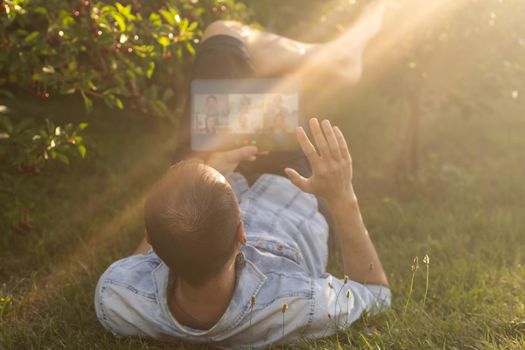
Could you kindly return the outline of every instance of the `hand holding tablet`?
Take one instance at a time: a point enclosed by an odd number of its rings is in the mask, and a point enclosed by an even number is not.
[[[298,145],[295,136],[295,128],[301,125],[300,90],[300,83],[295,80],[261,79],[248,79],[246,80],[193,80],[191,90],[191,115],[192,119],[191,142],[193,151],[223,151],[251,145],[257,146],[260,151],[285,151],[298,149]]]

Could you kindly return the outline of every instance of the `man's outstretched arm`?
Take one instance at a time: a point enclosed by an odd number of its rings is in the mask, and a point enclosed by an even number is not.
[[[364,284],[372,284],[388,286],[388,281],[374,246],[369,236],[362,219],[357,200],[352,184],[352,161],[346,142],[339,128],[331,126],[329,120],[324,120],[321,126],[316,118],[310,120],[310,127],[317,149],[311,142],[302,128],[297,128],[297,137],[303,151],[311,164],[313,175],[309,178],[304,178],[294,170],[289,168],[285,169],[292,182],[304,191],[317,195],[325,199],[331,211],[335,225],[335,231],[340,241],[343,257],[344,273],[357,282]]]
[[[345,274],[355,281],[364,284],[374,284],[388,287],[388,281],[374,246],[362,219],[357,199],[350,197],[328,203],[330,209],[335,223],[335,231],[339,239],[342,252]]]

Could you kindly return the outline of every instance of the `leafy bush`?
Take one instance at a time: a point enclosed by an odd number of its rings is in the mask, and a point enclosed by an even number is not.
[[[70,163],[70,157],[75,156],[85,157],[86,150],[81,133],[87,126],[86,122],[74,127],[71,123],[59,127],[49,120],[45,119],[45,127],[38,127],[33,120],[27,117],[16,123],[3,113],[0,117],[0,161],[0,221],[1,227],[6,228],[10,225],[12,230],[16,232],[23,232],[32,229],[29,217],[29,210],[31,206],[31,197],[33,189],[31,185],[31,177],[39,174],[48,161],[58,160],[66,164]],[[0,106],[4,110],[0,112],[5,112],[5,106]],[[2,238],[7,240],[7,234]]]
[[[37,95],[45,99],[55,94],[81,94],[88,111],[93,107],[92,98],[103,99],[108,105],[122,109],[126,105],[159,116],[173,117],[166,105],[174,96],[184,77],[184,64],[192,54],[205,25],[218,18],[231,18],[246,19],[247,14],[245,6],[232,0],[188,0],[149,1],[131,0],[119,2],[82,0],[76,1],[52,0],[12,0],[3,2],[0,9],[3,13],[0,18],[0,76],[8,77],[0,80],[0,89],[4,94],[11,95],[14,89],[34,91]]]
[[[187,65],[207,24],[219,18],[248,20],[249,14],[244,4],[231,0],[123,0],[119,2],[83,0],[8,0],[0,2],[0,94],[12,98],[29,94],[35,94],[45,100],[57,95],[81,95],[88,112],[93,108],[94,99],[102,100],[111,107],[122,109],[129,107],[154,116],[176,119],[176,113],[167,106],[179,96],[187,75]],[[33,182],[31,178],[39,173],[46,163],[55,159],[67,164],[71,155],[85,156],[86,150],[81,134],[87,124],[56,126],[50,121],[10,118],[0,115],[0,231],[24,232],[31,228],[29,217]]]

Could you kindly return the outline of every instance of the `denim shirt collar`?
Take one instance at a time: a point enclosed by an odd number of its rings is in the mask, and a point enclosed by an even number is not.
[[[237,284],[232,298],[228,307],[225,312],[216,324],[211,328],[207,330],[200,330],[191,328],[181,324],[174,318],[168,306],[167,297],[170,270],[167,265],[163,262],[152,272],[156,286],[158,298],[161,310],[175,332],[185,336],[185,337],[206,338],[209,340],[218,341],[224,338],[227,338],[249,311],[252,303],[252,297],[256,297],[267,278],[249,259],[246,259],[245,250],[254,248],[244,246],[239,256],[237,267]]]

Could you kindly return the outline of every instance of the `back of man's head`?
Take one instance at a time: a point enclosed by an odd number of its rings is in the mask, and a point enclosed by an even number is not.
[[[179,278],[195,287],[201,285],[222,271],[235,253],[237,245],[237,233],[240,222],[240,211],[234,192],[222,175],[212,168],[194,160],[180,162],[171,168],[167,173],[153,188],[147,198],[144,211],[145,224],[150,243],[156,253]]]

